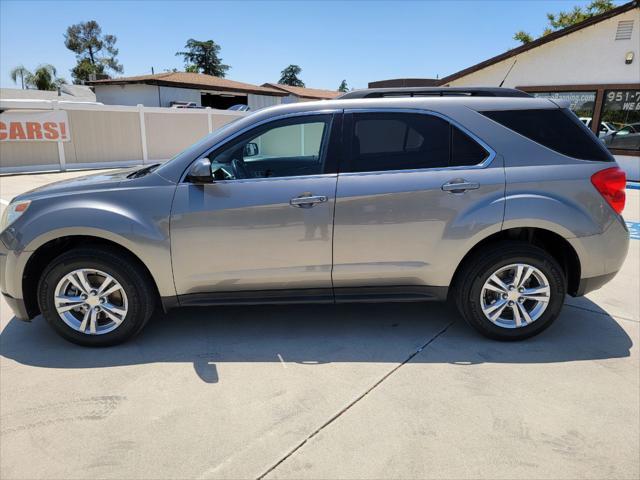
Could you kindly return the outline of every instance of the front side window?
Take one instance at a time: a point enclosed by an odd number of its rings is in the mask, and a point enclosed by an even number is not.
[[[212,175],[219,180],[279,177],[321,174],[323,171],[325,146],[331,121],[331,115],[315,115],[313,116],[277,121],[270,125],[259,127],[253,132],[245,135],[240,139],[210,155]]]
[[[636,151],[640,151],[640,90],[609,90],[605,91],[603,108],[599,128],[600,136],[607,147],[613,149]]]
[[[445,120],[433,115],[425,114],[376,112],[374,113],[357,113],[353,115],[352,158],[351,171],[359,172],[438,168],[453,166],[477,165],[488,157],[488,152],[465,133]]]
[[[597,161],[612,161],[611,157],[598,141],[589,134],[586,127],[573,113],[566,109],[536,109],[532,110],[519,110],[485,111],[480,113],[529,139],[557,152],[577,159]]]

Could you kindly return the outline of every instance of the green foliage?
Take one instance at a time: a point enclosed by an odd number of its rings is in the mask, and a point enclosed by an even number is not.
[[[562,11],[557,14],[548,13],[547,17],[549,21],[549,28],[550,32],[562,29],[583,21],[591,17],[605,12],[614,8],[615,6],[611,0],[594,0],[584,9],[578,6],[574,7],[571,11],[567,12]]]
[[[192,39],[188,39],[185,45],[185,51],[177,52],[175,56],[183,56],[185,63],[185,72],[201,73],[223,78],[226,76],[226,72],[230,69],[230,66],[223,64],[219,55],[221,47],[212,40],[202,41]]]
[[[592,2],[584,8],[576,6],[570,11],[562,11],[556,14],[552,13],[547,13],[547,17],[549,24],[543,32],[542,37],[549,34],[576,24],[588,19],[596,15],[604,13],[614,8],[613,0],[592,0]],[[523,31],[518,31],[513,38],[525,44],[535,40],[531,35]]]
[[[71,70],[72,78],[74,79],[74,83],[81,84],[82,82],[90,80],[92,74],[103,75],[104,69],[101,69],[100,66],[92,64],[89,59],[79,59],[75,67]]]
[[[346,92],[348,92],[348,86],[346,80],[342,80],[337,90],[337,91],[345,93]]]
[[[12,79],[16,84],[18,77],[20,77],[22,89],[23,88],[42,90],[57,90],[60,85],[66,83],[66,79],[57,76],[56,68],[52,65],[48,64],[42,64],[32,73],[23,66],[21,65],[14,68],[10,73]]]
[[[302,70],[298,65],[291,64],[281,71],[281,77],[278,82],[280,84],[298,87],[305,87],[305,84],[298,77]]]
[[[75,83],[80,83],[89,80],[91,74],[106,75],[110,71],[122,74],[123,68],[117,61],[118,50],[115,46],[117,39],[114,35],[103,34],[100,26],[96,21],[92,20],[68,26],[65,36],[65,46],[76,54],[77,64],[72,70],[72,75]]]
[[[60,85],[66,83],[65,79],[56,76],[57,74],[56,68],[52,65],[48,64],[44,64],[39,66],[33,73],[27,72],[28,73],[24,78],[25,85],[31,88],[39,90],[57,90]]]
[[[20,78],[21,88],[24,89],[25,87],[25,79],[32,74],[22,65],[19,65],[12,69],[10,73],[10,76],[13,82],[17,84],[18,77]]]
[[[513,37],[514,39],[519,41],[523,44],[529,43],[535,39],[527,32],[521,30],[521,31],[516,32]]]

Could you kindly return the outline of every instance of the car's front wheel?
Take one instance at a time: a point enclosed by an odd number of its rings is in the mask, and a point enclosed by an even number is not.
[[[566,291],[566,282],[563,270],[555,259],[543,249],[526,243],[514,242],[505,242],[491,247],[470,259],[462,270],[455,294],[457,307],[467,322],[484,335],[498,340],[520,340],[536,335],[551,325],[558,315],[562,307]]]
[[[38,299],[41,312],[50,325],[63,337],[75,343],[88,346],[108,346],[122,342],[139,332],[147,321],[154,309],[154,296],[149,283],[148,276],[134,261],[121,253],[108,248],[97,247],[93,249],[85,248],[75,249],[58,256],[45,269],[38,286]]]

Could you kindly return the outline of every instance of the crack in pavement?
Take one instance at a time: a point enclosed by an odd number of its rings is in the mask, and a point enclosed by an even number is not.
[[[640,321],[635,319],[609,313],[605,311],[599,311],[576,305],[566,303],[563,305],[570,307],[593,313],[607,316],[618,319],[632,322],[636,323],[640,323]]]
[[[308,442],[319,433],[339,418],[345,413],[376,388],[399,369],[410,361],[449,329],[456,322],[453,321],[448,324],[414,352],[409,355],[405,360],[393,368],[363,393],[357,397],[341,410],[308,436],[262,474],[257,477],[257,480],[262,480],[304,446]]]

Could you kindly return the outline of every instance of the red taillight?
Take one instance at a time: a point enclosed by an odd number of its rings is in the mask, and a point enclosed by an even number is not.
[[[591,178],[591,182],[611,207],[620,215],[625,207],[625,200],[626,174],[618,167],[612,167],[595,173]]]

